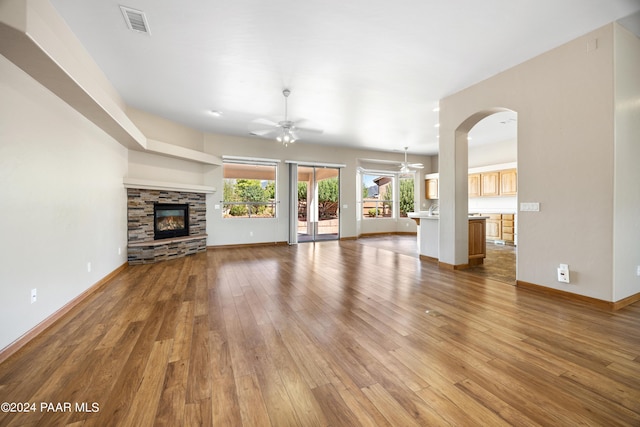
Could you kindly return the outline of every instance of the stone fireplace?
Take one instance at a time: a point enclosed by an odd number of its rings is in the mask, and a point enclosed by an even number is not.
[[[130,265],[153,263],[201,252],[206,250],[206,206],[204,193],[134,188],[127,188],[128,261]]]

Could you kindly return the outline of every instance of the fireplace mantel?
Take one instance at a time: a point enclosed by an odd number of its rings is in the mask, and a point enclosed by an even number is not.
[[[124,177],[123,182],[125,188],[171,191],[211,194],[216,192],[216,188],[211,186],[198,185],[192,184],[171,183],[169,182],[155,181],[142,179],[130,178]]]

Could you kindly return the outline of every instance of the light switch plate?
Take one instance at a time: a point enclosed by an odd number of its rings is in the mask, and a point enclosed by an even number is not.
[[[523,202],[521,203],[520,204],[520,211],[536,212],[540,211],[540,203],[538,202]]]

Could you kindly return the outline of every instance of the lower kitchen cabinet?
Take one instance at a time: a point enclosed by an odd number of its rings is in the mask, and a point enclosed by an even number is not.
[[[486,221],[486,239],[491,240],[504,241],[508,243],[513,243],[515,239],[515,214],[485,214],[489,217]]]

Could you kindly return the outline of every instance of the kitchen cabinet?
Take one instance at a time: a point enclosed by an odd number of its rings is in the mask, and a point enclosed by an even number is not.
[[[500,176],[500,195],[504,196],[508,196],[517,195],[517,169],[510,169],[508,170],[503,170],[499,172]]]
[[[486,240],[501,240],[502,235],[501,234],[502,223],[501,214],[490,214],[486,215],[489,217],[486,221]]]
[[[468,195],[470,198],[481,197],[511,196],[517,195],[517,169],[510,169],[469,174],[468,177]]]
[[[496,196],[500,195],[500,174],[497,170],[496,172],[491,172],[481,173],[480,177],[481,179],[481,196]]]
[[[468,256],[469,260],[469,265],[477,265],[482,264],[484,259],[486,256],[486,228],[485,219],[475,219],[469,218],[469,252]]]
[[[515,232],[515,214],[502,214],[502,235],[501,239],[507,242],[514,242]]]
[[[425,198],[428,199],[438,199],[438,179],[435,178],[425,179]]]
[[[481,194],[480,189],[480,174],[478,173],[476,174],[469,174],[468,177],[468,195],[470,198],[473,197],[480,197]]]
[[[495,213],[493,214],[486,214],[488,217],[486,227],[486,240],[503,241],[509,243],[513,243],[515,240],[515,214],[503,214]]]

